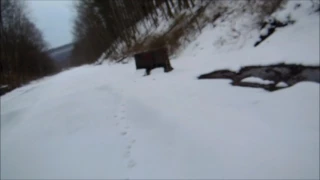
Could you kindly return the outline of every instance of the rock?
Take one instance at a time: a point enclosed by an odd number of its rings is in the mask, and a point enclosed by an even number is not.
[[[198,79],[230,79],[234,82],[230,83],[235,86],[262,88],[269,91],[272,91],[284,88],[289,87],[299,82],[304,81],[308,81],[320,83],[320,66],[306,66],[294,64],[287,64],[282,63],[278,64],[264,66],[250,66],[242,67],[238,72],[234,72],[229,70],[223,69],[225,70],[220,70],[205,74],[199,76]],[[259,78],[265,81],[273,82],[275,83],[251,82],[245,82],[241,80],[251,77]]]

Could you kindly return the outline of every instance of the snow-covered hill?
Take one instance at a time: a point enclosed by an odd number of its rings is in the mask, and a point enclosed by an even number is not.
[[[238,39],[230,40],[225,25],[206,27],[198,38],[187,46],[179,55],[171,60],[174,71],[164,74],[162,69],[154,69],[150,76],[143,76],[144,72],[135,70],[135,65],[132,60],[127,64],[110,64],[106,62],[99,66],[89,65],[78,67],[38,81],[13,91],[1,97],[1,178],[56,179],[60,178],[93,179],[101,178],[108,179],[126,178],[131,179],[195,179],[268,178],[287,179],[294,178],[308,179],[319,178],[319,84],[308,82],[300,83],[292,87],[271,93],[263,90],[230,86],[229,80],[197,80],[198,75],[222,68],[237,69],[244,65],[267,64],[282,62],[319,65],[319,13],[312,13],[310,1],[299,1],[301,5],[298,9],[294,10],[295,5],[298,1],[289,1],[284,9],[273,15],[277,17],[291,15],[292,19],[297,20],[295,24],[279,29],[258,47],[252,47],[260,35],[258,30],[245,31]]]

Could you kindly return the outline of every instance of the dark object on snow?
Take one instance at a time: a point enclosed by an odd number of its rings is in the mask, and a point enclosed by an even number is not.
[[[320,66],[307,66],[292,64],[287,64],[281,63],[277,64],[265,66],[250,66],[242,67],[238,72],[234,72],[229,70],[222,70],[216,71],[199,76],[198,79],[232,79],[232,85],[236,86],[251,87],[262,88],[269,91],[274,91],[285,87],[277,87],[276,85],[281,82],[286,83],[289,87],[299,82],[308,81],[320,83]],[[242,80],[249,77],[255,77],[263,79],[261,80],[267,80],[275,82],[271,84],[264,84],[247,82],[243,82]]]
[[[169,72],[173,70],[172,66],[171,66],[167,51],[167,49],[165,48],[160,48],[158,49],[152,50],[144,52],[139,53],[134,55],[135,59],[136,67],[138,69],[146,69],[146,74],[149,75],[152,69],[160,67],[162,67],[164,68],[164,72]]]
[[[301,4],[300,3],[296,3],[298,4],[295,4],[294,9],[295,10],[299,8],[300,6],[301,8]]]
[[[255,43],[254,46],[255,48],[257,46],[262,42],[268,37],[274,33],[276,28],[274,27],[270,27],[268,30],[267,34],[265,35],[260,35],[260,40]]]
[[[15,88],[9,87],[11,86],[6,86],[0,85],[0,96],[1,96],[13,90]]]
[[[272,19],[268,22],[263,22],[261,25],[261,29],[267,28],[267,33],[265,34],[260,35],[260,40],[255,43],[254,46],[255,47],[257,46],[270,36],[275,32],[277,28],[281,28],[286,26],[290,24],[294,24],[296,22],[292,20],[291,20],[289,16],[288,19],[286,22],[282,22],[276,19]],[[269,27],[266,27],[267,26]]]
[[[233,77],[238,73],[234,72],[233,72],[229,70],[217,70],[219,71],[215,71],[211,73],[205,74],[199,76],[198,79],[213,79],[217,78],[222,79],[233,79]]]

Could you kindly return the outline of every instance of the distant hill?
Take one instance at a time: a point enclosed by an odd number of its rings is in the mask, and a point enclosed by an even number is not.
[[[71,53],[73,49],[74,45],[73,43],[71,43],[61,46],[48,50],[49,56],[57,63],[58,67],[62,69],[69,66],[69,59],[71,55]]]

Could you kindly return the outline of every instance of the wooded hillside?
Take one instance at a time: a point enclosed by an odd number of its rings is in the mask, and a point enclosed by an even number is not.
[[[0,0],[1,7],[0,28],[1,38],[0,42],[1,48],[1,59],[0,63],[1,77],[0,85],[12,89],[21,85],[31,80],[56,72],[55,66],[46,52],[48,46],[44,40],[41,32],[29,18],[27,12],[26,2],[18,0]]]

